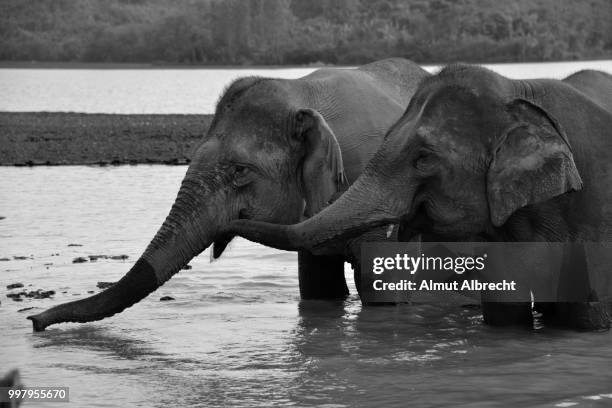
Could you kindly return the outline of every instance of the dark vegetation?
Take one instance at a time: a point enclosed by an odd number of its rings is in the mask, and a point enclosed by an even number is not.
[[[612,1],[606,0],[241,0],[1,0],[0,5],[0,60],[9,61],[118,62],[186,63],[211,65],[234,64],[358,64],[389,56],[403,56],[422,63],[462,60],[483,62],[591,59],[612,57]]]

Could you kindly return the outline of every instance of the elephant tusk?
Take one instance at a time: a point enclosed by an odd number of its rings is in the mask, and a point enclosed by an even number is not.
[[[389,224],[387,228],[386,235],[387,238],[390,238],[391,234],[392,235],[394,228],[395,225],[393,224]]]
[[[215,253],[215,244],[214,241],[210,248],[209,258],[209,262],[212,263],[216,261],[216,259],[214,255]]]

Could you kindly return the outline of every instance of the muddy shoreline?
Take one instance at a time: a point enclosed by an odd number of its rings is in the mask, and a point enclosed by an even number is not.
[[[73,165],[167,164],[172,165],[187,164],[200,139],[206,132],[212,119],[212,115],[157,115],[145,114],[139,115],[66,113],[54,112],[0,112],[0,166]]]

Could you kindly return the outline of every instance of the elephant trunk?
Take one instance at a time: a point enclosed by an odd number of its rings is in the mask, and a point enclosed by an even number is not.
[[[138,302],[159,287],[153,267],[141,257],[126,275],[113,286],[102,292],[84,299],[66,303],[53,307],[41,313],[28,317],[33,323],[33,331],[42,331],[49,325],[62,322],[86,322],[100,320],[120,312]]]
[[[140,301],[158,288],[180,270],[191,260],[211,244],[217,227],[209,222],[212,218],[208,213],[201,214],[206,210],[199,198],[202,187],[185,178],[171,211],[155,236],[143,254],[126,275],[108,289],[90,297],[56,306],[36,315],[27,317],[33,322],[34,331],[41,331],[50,325],[63,322],[87,322],[100,320],[118,313]],[[205,226],[210,228],[205,232]]]
[[[298,224],[289,226],[242,220],[233,221],[226,232],[230,235],[239,235],[252,241],[283,250],[296,250],[305,249],[315,254],[324,254],[331,245],[340,240],[363,233],[373,228],[392,223],[397,221],[400,213],[393,199],[387,199],[392,196],[383,192],[373,177],[366,176],[357,180],[354,185],[335,202],[313,217]]]

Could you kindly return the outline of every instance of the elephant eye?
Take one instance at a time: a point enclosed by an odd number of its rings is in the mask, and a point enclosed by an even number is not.
[[[433,165],[436,161],[436,156],[432,151],[424,149],[420,151],[415,160],[414,165],[417,169],[422,170],[431,170]]]
[[[233,176],[234,178],[233,182],[236,186],[240,187],[250,183],[252,181],[252,177],[249,177],[251,174],[250,168],[246,166],[242,165],[234,165],[233,172]]]

